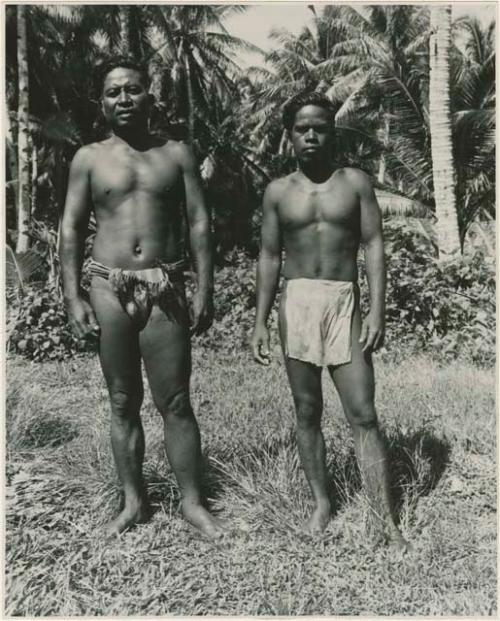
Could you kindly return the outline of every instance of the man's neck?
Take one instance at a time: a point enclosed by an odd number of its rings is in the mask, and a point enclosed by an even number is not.
[[[145,127],[129,129],[125,128],[115,129],[112,130],[112,136],[117,140],[125,143],[134,149],[139,150],[145,150],[151,146],[151,140],[152,136],[146,126]]]
[[[330,178],[334,171],[334,166],[332,162],[326,162],[299,162],[299,169],[301,173],[313,183],[323,183]]]

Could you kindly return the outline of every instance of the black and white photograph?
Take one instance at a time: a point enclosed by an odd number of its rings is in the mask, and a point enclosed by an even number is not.
[[[496,236],[496,88],[497,2],[212,2],[91,3],[2,3],[4,50],[4,420],[4,616],[12,617],[346,617],[497,616]]]

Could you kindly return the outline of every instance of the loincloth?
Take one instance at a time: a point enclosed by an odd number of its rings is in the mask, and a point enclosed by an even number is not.
[[[99,277],[107,280],[111,289],[117,297],[122,307],[132,320],[142,326],[146,323],[151,313],[152,307],[156,304],[169,316],[174,316],[179,304],[178,291],[174,286],[182,277],[185,261],[181,260],[174,263],[157,262],[157,266],[140,270],[131,270],[119,268],[110,268],[96,261],[91,259],[88,266],[90,275]]]
[[[340,365],[351,361],[351,331],[352,319],[355,306],[355,283],[347,281],[322,280],[299,278],[287,281],[286,289],[282,298],[282,317],[284,321],[283,340],[284,351],[288,357],[312,363],[318,366]]]

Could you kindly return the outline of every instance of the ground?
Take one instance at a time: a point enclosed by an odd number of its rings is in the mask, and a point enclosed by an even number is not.
[[[325,379],[326,402],[325,429],[335,515],[324,535],[311,538],[300,530],[310,507],[310,496],[297,457],[292,404],[281,360],[277,356],[268,370],[253,364],[248,353],[231,356],[197,350],[194,357],[193,402],[200,424],[204,449],[206,489],[213,509],[230,521],[234,530],[218,544],[201,539],[179,516],[177,490],[162,447],[161,424],[148,394],[142,410],[147,442],[145,476],[155,512],[151,521],[108,543],[99,536],[99,528],[117,508],[118,492],[109,445],[109,413],[106,393],[95,356],[60,363],[31,364],[15,356],[7,363],[7,453],[6,614],[19,616],[60,615],[64,616],[200,614],[221,615],[496,615],[496,545],[495,372],[457,364],[439,368],[429,357],[394,363],[377,360],[377,405],[390,451],[393,484],[402,532],[416,547],[412,554],[399,560],[377,538],[353,459],[353,444],[336,395]]]

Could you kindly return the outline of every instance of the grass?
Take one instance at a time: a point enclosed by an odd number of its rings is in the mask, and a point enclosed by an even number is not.
[[[192,395],[202,434],[205,459],[205,485],[212,507],[236,527],[221,543],[203,540],[179,517],[177,489],[163,450],[160,419],[147,395],[142,411],[147,444],[145,476],[155,512],[151,520],[109,543],[98,537],[99,526],[111,517],[120,498],[110,450],[107,395],[96,358],[84,358],[65,363],[30,364],[16,357],[8,360],[7,431],[6,612],[9,616],[188,615],[496,615],[496,495],[494,373],[459,364],[440,368],[429,359],[414,359],[399,364],[377,361],[377,405],[390,453],[392,479],[403,534],[414,543],[415,552],[402,560],[373,540],[366,500],[360,488],[351,437],[332,386],[325,380],[325,432],[335,516],[323,536],[310,538],[300,528],[310,509],[310,495],[297,457],[293,408],[284,371],[278,356],[268,370],[252,364],[247,354],[231,357],[195,350]]]

